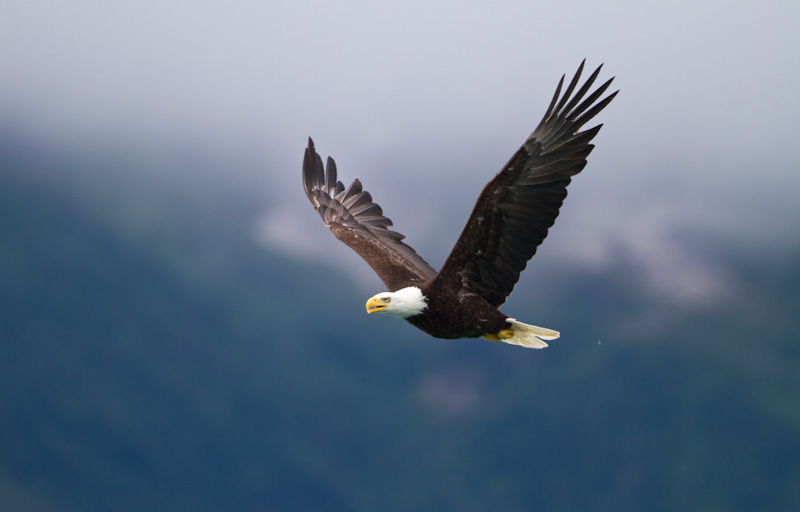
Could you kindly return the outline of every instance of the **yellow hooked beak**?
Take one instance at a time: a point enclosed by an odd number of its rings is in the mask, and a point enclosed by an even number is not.
[[[388,304],[384,301],[376,297],[371,297],[366,303],[366,312],[369,314],[381,311],[388,308]]]

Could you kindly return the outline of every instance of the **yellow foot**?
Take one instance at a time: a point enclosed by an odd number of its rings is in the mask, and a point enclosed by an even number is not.
[[[514,329],[504,329],[495,334],[488,333],[481,336],[488,341],[496,342],[512,338],[514,335]]]

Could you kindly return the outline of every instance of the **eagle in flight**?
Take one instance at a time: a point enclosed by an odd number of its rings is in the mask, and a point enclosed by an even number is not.
[[[307,197],[334,235],[361,256],[381,278],[388,290],[373,296],[366,303],[367,313],[382,313],[404,319],[433,337],[449,339],[478,337],[531,348],[542,348],[561,335],[557,331],[522,323],[500,312],[498,308],[506,301],[519,277],[557,217],[571,179],[583,169],[594,146],[590,143],[603,125],[579,131],[610,103],[618,91],[601,98],[612,82],[613,77],[589,93],[603,65],[599,66],[579,88],[583,61],[562,95],[563,75],[540,123],[503,168],[483,189],[461,234],[439,273],[403,241],[404,236],[390,229],[391,221],[356,178],[348,188],[338,181],[335,161],[329,157],[325,168],[310,137],[303,161],[303,183]]]

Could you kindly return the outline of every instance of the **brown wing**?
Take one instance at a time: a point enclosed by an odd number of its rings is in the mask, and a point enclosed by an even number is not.
[[[586,166],[586,158],[593,148],[590,142],[602,125],[580,132],[582,126],[590,120],[614,98],[616,92],[597,102],[614,78],[608,80],[583,100],[603,66],[599,67],[573,96],[583,68],[583,61],[563,95],[559,98],[564,80],[563,76],[542,121],[508,163],[484,188],[463,231],[433,285],[447,287],[466,293],[477,293],[496,306],[502,305],[518,280],[520,274],[543,240],[557,217],[572,177]]]
[[[309,144],[305,152],[303,167],[303,182],[306,193],[311,203],[336,237],[357,252],[375,271],[391,292],[409,285],[419,285],[435,276],[437,272],[409,246],[402,242],[403,235],[389,229],[393,222],[383,215],[381,207],[372,201],[370,194],[362,189],[360,181],[356,179],[347,189],[338,181],[335,162],[330,156],[327,161],[327,174],[320,157],[315,150],[313,142],[309,137]]]

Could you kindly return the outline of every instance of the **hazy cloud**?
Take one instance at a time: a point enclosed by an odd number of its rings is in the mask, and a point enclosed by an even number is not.
[[[789,239],[799,226],[796,206],[800,79],[795,62],[800,40],[795,26],[800,7],[789,2],[681,1],[659,4],[624,1],[609,5],[586,1],[564,4],[521,1],[379,4],[368,2],[253,2],[198,3],[182,1],[122,3],[85,0],[67,3],[35,0],[6,7],[0,22],[0,115],[9,123],[68,144],[109,141],[134,147],[189,141],[200,153],[229,154],[239,164],[244,153],[254,161],[247,166],[269,177],[271,204],[258,231],[270,244],[304,253],[312,243],[304,234],[317,219],[299,189],[299,170],[307,135],[313,135],[322,154],[336,157],[343,182],[359,177],[413,245],[432,251],[431,263],[440,264],[461,228],[481,187],[501,166],[538,121],[561,74],[571,73],[585,56],[590,67],[606,62],[602,78],[616,75],[621,94],[598,119],[605,124],[586,172],[578,178],[548,246],[574,255],[578,246],[586,264],[602,264],[611,244],[622,243],[664,273],[688,260],[703,265],[691,252],[668,258],[672,229],[706,230],[751,243]]]

